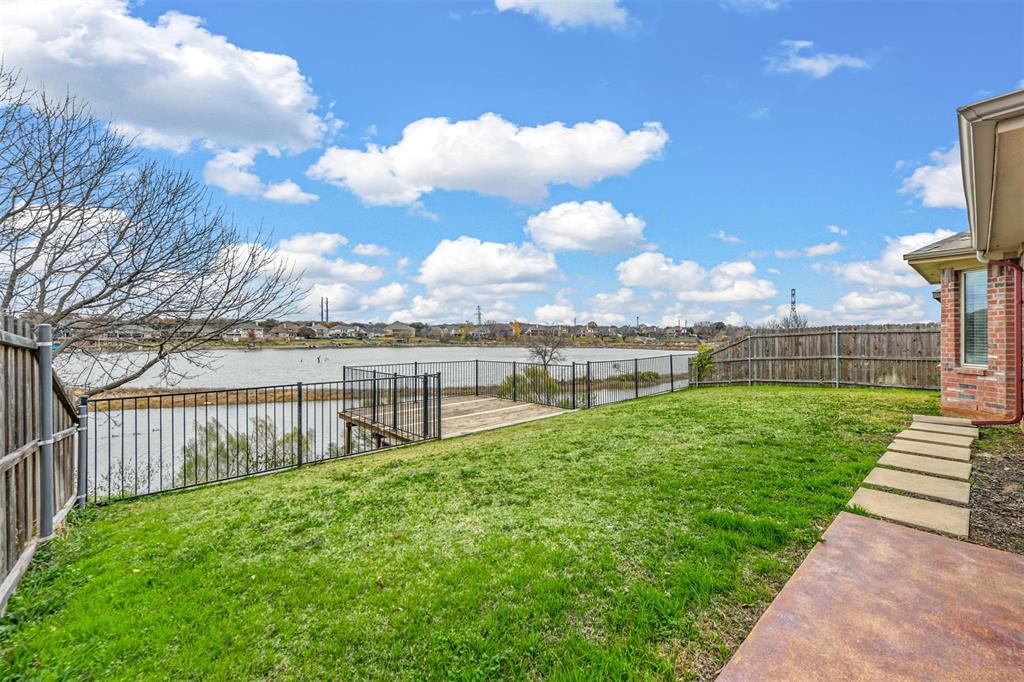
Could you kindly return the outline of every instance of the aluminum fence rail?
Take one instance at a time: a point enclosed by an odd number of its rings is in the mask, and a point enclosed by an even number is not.
[[[710,365],[703,370],[698,382],[701,386],[740,384],[784,384],[910,388],[936,390],[940,387],[939,377],[940,333],[936,325],[873,325],[875,326],[814,328],[799,330],[758,332],[715,350],[710,355]]]
[[[440,378],[436,375],[411,376],[384,376],[338,381],[171,393],[134,397],[113,397],[88,400],[88,446],[85,471],[88,500],[100,502],[188,488],[277,471],[373,451],[398,444],[376,440],[365,428],[346,429],[343,413],[364,409],[377,413],[380,419],[401,430],[403,443],[436,438],[440,435]]]
[[[519,402],[529,402],[571,409],[592,407],[684,388],[688,385],[690,355],[674,354],[653,357],[543,365],[538,363],[514,361],[469,360],[381,364],[343,368],[343,379],[352,379],[399,374],[436,373],[440,375],[443,396],[477,395],[503,398]]]

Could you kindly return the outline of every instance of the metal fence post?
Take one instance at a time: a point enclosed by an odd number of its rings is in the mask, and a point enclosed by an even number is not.
[[[398,375],[396,372],[392,380],[392,429],[398,429]]]
[[[752,336],[748,335],[747,340],[747,358],[748,380],[748,386],[752,385],[752,346],[751,337]]]
[[[39,399],[39,438],[41,459],[40,472],[40,520],[39,525],[41,538],[46,538],[52,535],[53,530],[54,504],[53,418],[52,329],[49,324],[39,324],[37,328]]]
[[[479,359],[474,360],[475,366],[475,395],[479,396],[480,392],[479,369]]]
[[[88,417],[88,396],[81,396],[79,400],[78,453],[77,492],[77,504],[78,508],[85,508],[87,499],[88,461],[88,431],[87,427]]]
[[[635,393],[635,397],[638,398],[639,396],[639,380],[638,359],[634,357],[634,375]]]
[[[297,466],[302,466],[303,462],[303,384],[300,380],[297,384]]]
[[[840,366],[839,343],[839,330],[837,327],[834,331],[834,340],[835,362],[835,386],[837,389],[840,385]]]
[[[425,374],[423,376],[423,417],[422,434],[424,439],[429,438],[429,375]]]
[[[373,378],[371,381],[371,389],[372,409],[371,420],[373,423],[377,423],[378,404],[378,390],[377,373],[375,369],[373,372]]]
[[[517,365],[516,361],[512,361],[512,398],[513,402],[517,401]]]
[[[572,409],[577,409],[577,397],[576,368],[576,364],[573,360],[571,368],[572,399]]]
[[[587,398],[586,402],[588,410],[592,406],[591,395],[591,361],[587,361],[586,365],[587,369],[586,376],[586,392]]]
[[[674,391],[674,366],[673,359],[674,361],[674,356],[670,354],[669,356],[670,374],[670,392]]]

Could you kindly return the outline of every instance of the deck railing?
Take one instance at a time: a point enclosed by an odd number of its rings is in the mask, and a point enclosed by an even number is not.
[[[101,502],[189,488],[313,464],[440,436],[440,387],[437,375],[405,376],[381,376],[338,381],[168,393],[140,396],[95,398],[88,401],[88,443],[86,477],[88,500]],[[384,440],[359,427],[347,428],[343,413],[362,409],[401,434],[401,439]]]
[[[460,396],[473,395],[497,397],[520,402],[529,402],[571,409],[594,407],[683,388],[689,384],[689,355],[671,354],[652,357],[542,365],[534,362],[479,360],[467,360],[378,364],[343,368],[343,377],[347,379],[397,374],[437,373],[441,376],[442,396]]]

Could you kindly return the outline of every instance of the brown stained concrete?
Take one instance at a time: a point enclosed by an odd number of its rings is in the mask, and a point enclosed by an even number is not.
[[[720,682],[798,680],[919,681],[972,680],[1000,681],[1021,680],[1024,669],[1024,557],[845,512],[839,514],[825,534],[825,540],[817,544],[767,610],[718,678]]]

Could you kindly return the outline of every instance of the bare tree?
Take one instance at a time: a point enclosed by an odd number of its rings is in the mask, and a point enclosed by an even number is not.
[[[209,356],[202,347],[245,321],[289,313],[300,297],[295,274],[282,262],[261,233],[249,237],[236,228],[225,212],[211,206],[204,187],[188,173],[142,157],[131,141],[95,118],[83,101],[69,94],[53,98],[43,91],[26,89],[17,74],[0,65],[0,309],[53,325],[61,344],[56,356],[64,378],[94,394],[123,385],[157,366],[167,382],[183,375],[189,367],[208,366]]]
[[[551,365],[565,362],[565,357],[563,351],[566,337],[557,334],[550,328],[540,334],[529,336],[527,345],[529,349],[529,357],[541,365],[546,369]]]
[[[808,328],[809,324],[807,317],[797,312],[792,311],[784,317],[776,320],[772,320],[760,326],[760,329],[771,330],[795,330]]]

